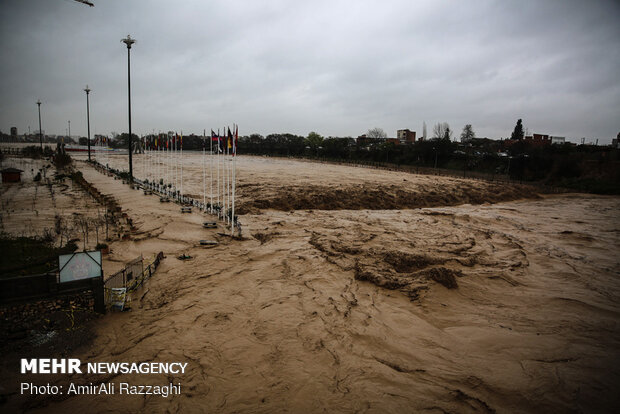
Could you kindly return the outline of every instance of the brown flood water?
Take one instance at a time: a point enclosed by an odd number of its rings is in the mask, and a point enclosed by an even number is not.
[[[163,249],[167,257],[145,288],[133,297],[132,312],[108,314],[97,323],[93,344],[74,357],[83,361],[156,362],[188,362],[187,374],[174,378],[163,375],[83,375],[50,379],[58,384],[110,381],[159,385],[181,382],[183,394],[164,398],[158,396],[96,395],[65,396],[52,400],[13,397],[11,407],[33,407],[32,412],[461,412],[572,412],[613,411],[620,403],[617,391],[620,380],[620,198],[575,194],[538,196],[528,187],[255,157],[238,157],[239,205],[245,240],[232,240],[200,227],[206,216],[196,213],[181,215],[176,205],[160,203],[155,196],[145,196],[79,162],[85,177],[104,193],[114,194],[139,229],[133,241],[115,241],[106,268],[112,269],[139,254],[149,256]],[[202,161],[196,153],[186,157],[184,191],[202,199]],[[221,244],[209,250],[196,246],[198,239],[217,238]],[[183,262],[174,257],[185,252],[195,257]],[[135,168],[139,174],[142,160],[138,155]]]

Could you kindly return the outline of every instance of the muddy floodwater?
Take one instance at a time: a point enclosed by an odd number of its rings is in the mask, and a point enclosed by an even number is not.
[[[182,394],[167,397],[118,395],[11,396],[6,404],[11,409],[33,412],[363,412],[376,413],[425,412],[610,412],[620,407],[620,198],[577,194],[544,195],[529,186],[412,174],[290,160],[242,156],[237,158],[237,206],[244,238],[237,241],[201,226],[210,217],[201,213],[181,214],[176,204],[163,204],[78,160],[77,167],[100,192],[114,195],[138,229],[130,240],[114,240],[103,268],[113,270],[140,254],[149,257],[162,250],[167,257],[145,287],[132,297],[131,312],[110,313],[95,322],[93,342],[69,357],[90,361],[122,362],[167,361],[189,363],[182,376],[128,374],[49,376],[50,384],[109,382],[158,385],[181,382]],[[43,188],[28,191],[22,211],[5,212],[8,198],[19,200],[15,190],[2,189],[4,230],[13,232],[22,222],[33,228],[57,209],[96,210],[91,201],[81,200],[68,184],[61,199],[45,202]],[[195,153],[183,157],[184,193],[210,201],[211,163]],[[164,166],[137,154],[133,159],[136,175],[147,179]],[[15,373],[3,363],[1,387],[15,389]],[[209,249],[197,245],[200,239],[217,239],[220,245]],[[127,158],[118,156],[105,159],[110,165],[123,166]],[[191,260],[177,260],[182,253],[192,256]]]

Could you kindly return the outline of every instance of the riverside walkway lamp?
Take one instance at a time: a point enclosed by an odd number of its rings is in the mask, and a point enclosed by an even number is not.
[[[130,182],[133,182],[132,165],[132,143],[131,120],[131,103],[130,64],[130,51],[131,47],[137,40],[133,39],[128,35],[126,39],[121,39],[121,42],[125,43],[127,47],[128,53],[128,112],[129,134],[128,141],[129,163],[129,178]]]
[[[89,112],[89,93],[91,90],[87,85],[85,89],[83,90],[86,92],[87,102],[87,136],[88,142],[87,140],[88,146],[88,158],[89,162],[91,159],[90,138],[90,133]]]

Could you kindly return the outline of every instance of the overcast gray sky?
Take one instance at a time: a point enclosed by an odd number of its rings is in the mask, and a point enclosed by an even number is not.
[[[0,91],[0,130],[6,132],[15,125],[20,133],[38,128],[36,100],[42,100],[43,129],[49,134],[64,134],[70,119],[72,135],[86,135],[86,83],[91,87],[91,134],[127,130],[127,49],[119,40],[129,34],[138,41],[131,50],[132,76],[132,128],[137,134],[173,130],[199,134],[204,130],[238,123],[240,134],[286,132],[305,135],[314,130],[325,136],[357,136],[376,126],[393,136],[400,127],[422,132],[422,121],[426,121],[430,135],[434,123],[447,121],[458,136],[465,123],[471,123],[478,137],[508,137],[519,117],[529,131],[609,143],[620,130],[620,1],[395,1],[307,1],[213,1],[203,0],[163,1],[93,0],[95,8],[69,0],[1,0],[0,5]]]

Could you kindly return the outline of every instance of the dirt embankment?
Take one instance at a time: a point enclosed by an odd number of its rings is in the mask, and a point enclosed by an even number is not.
[[[536,190],[529,186],[512,184],[467,180],[447,179],[443,189],[420,186],[405,180],[399,184],[381,185],[374,183],[330,185],[286,185],[275,188],[266,184],[241,184],[238,188],[242,200],[238,210],[239,214],[256,213],[261,210],[271,209],[284,211],[299,210],[384,210],[407,209],[465,204],[474,204],[493,203],[528,198],[537,198]]]

